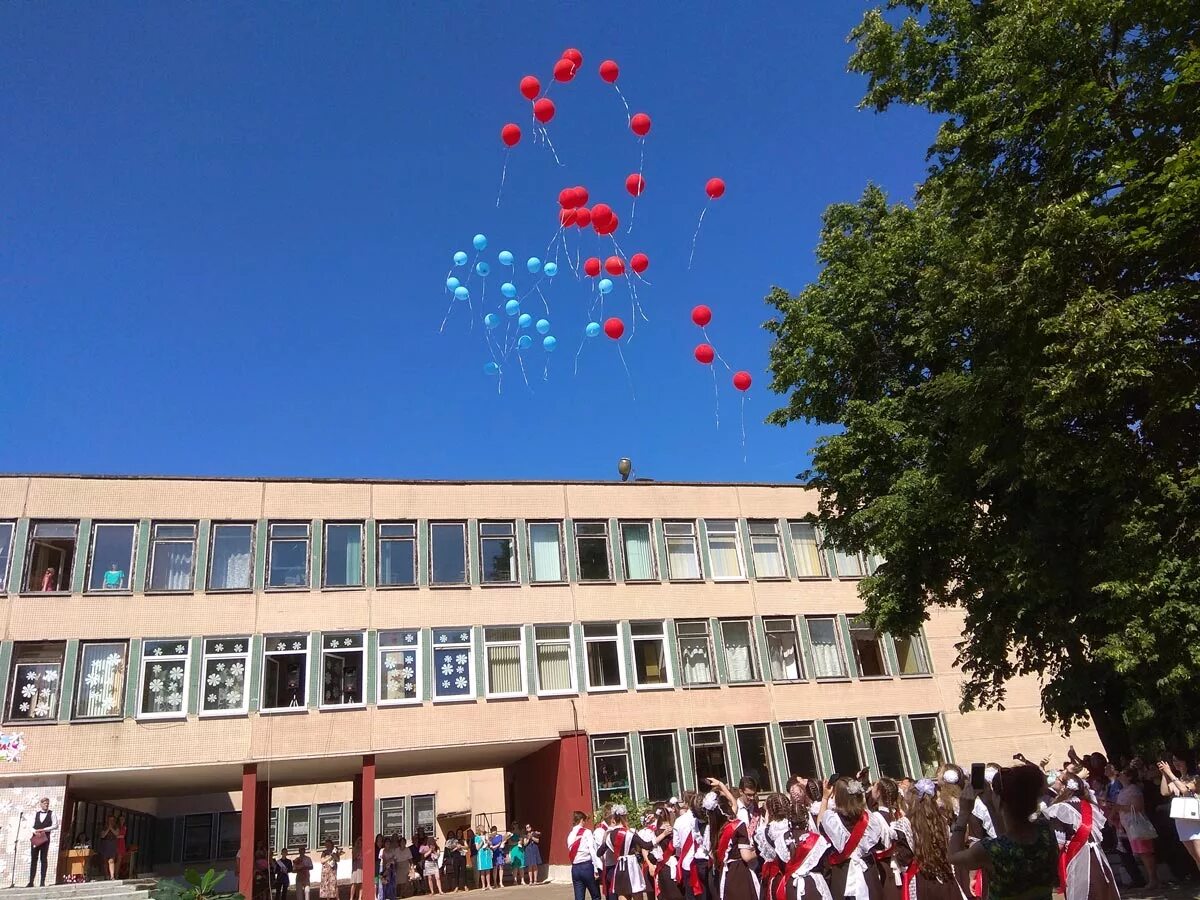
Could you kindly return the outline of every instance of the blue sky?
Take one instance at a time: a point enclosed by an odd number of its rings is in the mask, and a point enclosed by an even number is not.
[[[846,35],[867,5],[838,3],[168,3],[0,5],[0,197],[0,382],[0,469],[7,471],[448,478],[610,478],[618,456],[632,456],[640,475],[667,480],[788,480],[804,468],[820,427],[762,424],[782,399],[768,391],[765,295],[774,283],[796,291],[814,276],[819,214],[831,202],[854,200],[869,180],[906,200],[921,177],[935,122],[914,111],[858,112],[863,80],[846,72]],[[566,267],[544,287],[558,349],[527,353],[527,387],[511,354],[498,395],[481,324],[459,305],[439,334],[449,301],[443,286],[452,255],[480,231],[489,235],[487,305],[499,302],[498,250],[541,257],[555,232],[558,189],[578,183],[618,210],[620,247],[652,259],[638,295],[648,318],[623,348],[636,398],[611,341],[588,341],[573,371],[593,295]],[[553,63],[572,45],[585,55],[577,79],[549,91],[559,110],[548,129],[563,165],[531,140],[529,106],[516,87],[525,73],[549,83]],[[700,336],[688,313],[697,302],[715,310],[709,335],[725,360],[752,373],[742,447],[739,396],[719,366],[720,428],[716,427],[712,375],[691,358]],[[620,86],[633,108],[653,116],[643,164],[646,184],[631,234],[624,179],[638,167],[639,149],[617,95],[596,73],[609,56],[621,64]],[[687,254],[710,176],[724,177],[729,191],[709,209],[691,270]],[[509,159],[502,206],[494,205],[504,156],[498,129],[512,120],[526,132]],[[620,278],[604,309],[629,321],[629,295]],[[568,237],[584,254],[612,247],[590,231]],[[523,308],[545,315],[535,293]],[[522,294],[534,280],[518,268]]]

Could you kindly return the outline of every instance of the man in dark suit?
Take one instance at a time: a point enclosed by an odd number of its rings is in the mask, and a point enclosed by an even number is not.
[[[33,819],[31,841],[31,854],[28,887],[33,887],[35,875],[39,860],[41,865],[40,880],[40,886],[45,886],[48,852],[50,841],[50,833],[59,826],[50,810],[50,799],[43,797],[40,801]]]

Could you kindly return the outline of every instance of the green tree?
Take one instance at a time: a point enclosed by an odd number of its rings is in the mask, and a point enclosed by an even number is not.
[[[942,0],[894,3],[868,13],[852,34],[851,70],[868,76],[864,106],[882,111],[897,102],[923,108],[943,119],[929,155],[929,172],[910,204],[892,204],[871,185],[859,201],[826,209],[818,250],[821,274],[796,295],[773,289],[772,387],[788,399],[768,420],[780,424],[802,419],[841,426],[818,444],[807,480],[820,491],[819,519],[831,541],[848,549],[875,549],[887,562],[860,584],[868,617],[878,627],[903,634],[917,629],[930,606],[959,606],[967,617],[958,660],[966,675],[962,707],[1003,706],[1006,681],[1021,673],[1041,678],[1043,715],[1067,729],[1091,719],[1110,754],[1138,741],[1188,738],[1200,689],[1200,160],[1200,19],[1193,4],[1160,0]]]

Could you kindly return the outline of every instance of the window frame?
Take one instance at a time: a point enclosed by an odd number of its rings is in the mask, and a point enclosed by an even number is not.
[[[614,693],[628,690],[628,676],[626,670],[623,648],[624,630],[619,621],[581,622],[581,633],[583,640],[583,646],[586,693]],[[610,686],[592,686],[590,678],[590,669],[588,657],[588,644],[610,642],[616,645],[619,679],[619,684]],[[588,626],[613,626],[616,630],[612,636],[606,635],[588,638],[587,630]]]
[[[422,649],[423,631],[419,628],[405,628],[403,629],[381,629],[378,633],[376,656],[377,675],[375,704],[381,707],[421,705],[423,695],[423,666]],[[382,658],[385,652],[407,652],[411,649],[415,656],[413,681],[414,691],[414,698],[388,699],[383,697],[387,670]],[[390,639],[385,643],[384,635],[413,633],[415,637],[412,642],[393,643]]]
[[[876,716],[867,718],[866,737],[870,744],[873,767],[877,778],[886,775],[895,778],[905,775],[912,769],[912,760],[910,759],[902,726],[900,713],[889,716]],[[877,737],[885,739],[895,739],[902,767],[904,771],[896,774],[890,773],[884,773],[880,764],[875,742]],[[875,725],[891,725],[895,731],[882,731],[877,734],[875,730]]]
[[[800,519],[787,519],[787,526],[788,530],[787,537],[792,555],[792,562],[795,569],[794,576],[797,580],[808,581],[829,580],[831,577],[820,528],[816,524]],[[815,552],[820,572],[816,574],[804,574],[799,571],[799,563],[795,548],[796,542],[794,535],[795,526],[809,527],[812,531]]]
[[[209,529],[208,554],[206,566],[205,592],[220,594],[251,593],[255,592],[255,572],[258,529],[256,522],[240,520],[211,521]],[[213,587],[213,566],[216,558],[214,551],[219,530],[225,526],[242,527],[249,527],[249,552],[248,583],[246,587]]]
[[[886,645],[884,633],[865,624],[855,624],[863,617],[860,613],[853,615],[847,615],[847,625],[850,641],[850,649],[853,654],[857,677],[861,680],[874,681],[880,681],[893,678],[889,656]],[[859,651],[859,641],[855,639],[855,631],[872,631],[875,636],[875,644],[883,670],[882,674],[864,675],[864,669]]]
[[[762,778],[758,779],[760,791],[768,793],[775,791],[778,777],[778,764],[775,758],[771,730],[769,724],[763,723],[737,724],[734,729],[734,735],[737,746],[739,761],[741,770],[745,775],[747,766],[741,740],[742,733],[761,732],[766,756],[766,773],[769,783],[764,784]]]
[[[182,816],[182,824],[180,850],[180,861],[184,863],[190,863],[206,861],[213,858],[214,840],[216,836],[215,823],[216,815],[210,812],[202,813],[189,813]],[[205,829],[208,835],[207,846],[203,855],[188,855],[188,832],[194,829]]]
[[[2,721],[7,725],[30,726],[57,724],[59,720],[64,690],[62,675],[66,667],[66,640],[39,640],[14,642],[10,661],[7,668],[8,683],[3,711]],[[54,677],[47,679],[54,684],[54,691],[48,703],[46,717],[33,716],[34,703],[27,701],[31,708],[28,717],[14,716],[13,710],[19,699],[16,695],[19,687],[30,679],[20,679],[19,673],[22,669],[55,667]],[[49,655],[57,648],[57,660],[33,661],[22,661],[19,657],[22,649],[27,649],[31,655],[40,650]]]
[[[763,676],[762,662],[759,656],[759,650],[752,616],[723,618],[717,619],[721,637],[720,644],[723,656],[725,672],[725,683],[731,686],[760,685],[764,683]],[[729,662],[725,640],[725,626],[735,623],[742,623],[746,626],[752,671],[751,679],[734,681],[731,676]]]
[[[687,729],[688,741],[688,748],[692,766],[692,771],[699,779],[702,774],[699,769],[696,750],[700,747],[720,747],[725,771],[722,773],[726,782],[730,781],[732,775],[731,762],[726,732],[724,726],[692,726]],[[697,743],[696,736],[700,733],[714,733],[719,737],[716,742]]]
[[[572,527],[577,573],[577,583],[582,584],[616,584],[616,576],[611,533],[608,520],[603,519],[572,520]],[[602,537],[605,542],[607,574],[605,578],[598,579],[584,578],[582,572],[582,559],[579,542],[581,538],[587,540],[595,540]],[[602,526],[603,534],[587,534],[581,535],[579,531],[580,526]]]
[[[659,730],[657,731],[643,731],[638,733],[638,739],[642,762],[642,768],[641,787],[643,791],[642,796],[647,799],[664,802],[670,798],[671,794],[663,798],[653,797],[650,790],[646,748],[646,738],[670,738],[675,768],[675,779],[678,789],[676,796],[682,794],[682,769],[676,731],[670,730]]]
[[[159,638],[143,639],[142,651],[139,663],[137,701],[134,718],[139,721],[148,720],[156,721],[165,720],[186,720],[188,714],[191,666],[191,637],[175,638]],[[157,660],[178,662],[182,655],[183,675],[181,681],[181,689],[184,694],[180,711],[149,713],[143,711],[146,698],[147,681],[146,677],[147,665]],[[161,641],[168,643],[174,641],[185,648],[182,654],[176,653],[153,656],[146,653],[146,646],[150,643],[156,643]]]
[[[125,697],[127,697],[129,670],[129,641],[109,639],[85,639],[79,641],[77,652],[75,681],[69,721],[81,723],[117,721],[124,719]],[[84,671],[84,653],[89,646],[121,646],[121,668],[122,674],[117,706],[114,712],[100,716],[87,716],[79,714],[79,705],[86,687],[84,683],[87,675]]]
[[[268,592],[296,592],[312,590],[312,521],[289,520],[269,521],[267,523],[265,571],[264,576],[264,590]],[[271,585],[273,546],[276,541],[289,543],[299,541],[301,537],[287,536],[276,538],[271,534],[276,527],[304,527],[306,533],[303,539],[305,545],[304,562],[304,583],[299,585]]]
[[[564,526],[562,520],[534,520],[526,522],[525,532],[526,544],[528,551],[530,571],[529,585],[561,585],[569,583],[569,576],[566,557],[564,535]],[[532,532],[534,527],[553,526],[556,530],[557,536],[556,541],[558,554],[560,579],[556,580],[550,580],[538,579],[534,557],[534,542]]]
[[[72,547],[69,560],[70,568],[65,588],[53,591],[45,591],[30,589],[22,590],[21,593],[39,596],[51,596],[70,595],[73,591],[73,584],[76,572],[75,562],[78,555],[80,536],[80,521],[67,519],[38,519],[30,521],[24,554],[25,560],[23,575],[26,589],[31,585],[30,579],[39,576],[33,570],[33,560],[38,545],[37,528],[42,525],[54,525],[69,526],[73,531],[73,536],[69,538],[43,538],[44,541],[71,541]],[[57,575],[62,584],[63,570],[59,568]]]
[[[343,846],[345,831],[345,812],[342,802],[317,803],[315,821],[317,833],[315,837],[323,846],[325,835],[322,828],[322,817],[336,815],[337,823],[337,837],[333,839],[336,846]],[[310,834],[310,839],[314,836]]]
[[[414,832],[420,830],[424,834],[431,834],[436,831],[437,823],[437,797],[436,793],[422,793],[409,795],[411,819],[410,825]],[[427,800],[430,809],[429,826],[422,825],[419,819],[421,813],[418,807],[424,804]],[[427,826],[433,831],[424,831]]]
[[[804,615],[806,635],[810,648],[815,648],[811,628],[813,621],[823,620],[831,621],[835,646],[837,650],[841,669],[841,673],[833,675],[820,674],[815,652],[813,654],[813,668],[812,677],[814,681],[823,682],[843,681],[850,680],[851,676],[848,657],[840,625],[839,616],[835,614]]]
[[[375,575],[375,590],[411,590],[420,586],[420,569],[418,523],[413,520],[376,521],[374,538],[376,546]],[[412,552],[412,561],[411,582],[399,584],[383,582],[383,553],[384,543],[407,542],[411,544]],[[406,527],[411,529],[411,535],[384,535],[384,529],[391,527]]]
[[[915,722],[919,720],[930,720],[933,725],[933,733],[938,742],[939,754],[942,760],[933,768],[934,773],[942,765],[952,760],[943,716],[937,712],[927,713],[907,714],[909,729],[912,735],[914,758],[912,762],[916,763],[917,769],[924,775],[923,762],[921,758],[919,738],[916,732]]]
[[[784,762],[787,766],[787,773],[789,777],[802,774],[792,770],[788,756],[788,748],[792,745],[811,745],[811,752],[814,769],[812,773],[801,777],[820,777],[822,766],[820,743],[817,736],[816,720],[781,721],[780,726],[781,739],[784,751]],[[789,734],[789,729],[807,729],[807,736],[799,733]]]
[[[321,591],[349,591],[364,590],[366,586],[366,523],[361,520],[327,520],[322,522],[321,575]],[[359,532],[359,584],[332,585],[328,583],[329,573],[329,532],[331,528],[358,526]]]
[[[514,520],[478,520],[476,537],[478,556],[478,567],[479,585],[483,587],[506,587],[517,586],[522,583],[520,568],[521,553],[518,538],[518,529]],[[509,555],[510,576],[509,580],[489,580],[486,575],[484,547],[486,541],[505,540],[511,540],[511,549]],[[484,535],[484,527],[507,527],[510,531],[505,535]]]
[[[738,518],[704,518],[705,532],[705,546],[708,554],[709,572],[712,581],[719,583],[735,583],[748,581],[747,568],[742,538]],[[714,532],[719,536],[732,535],[739,566],[739,574],[735,576],[717,575],[714,563],[712,548],[712,541],[714,530],[711,526],[713,522],[718,523],[730,522],[733,527],[729,530],[719,529]]]
[[[863,740],[863,735],[857,719],[853,718],[825,719],[822,724],[825,730],[826,744],[829,748],[830,758],[834,773],[841,775],[853,775],[867,763],[867,755]],[[857,765],[853,771],[845,772],[838,770],[836,762],[833,758],[833,745],[828,728],[846,725],[851,727],[854,736]]]
[[[789,575],[786,555],[783,544],[783,537],[781,533],[778,519],[748,519],[747,524],[747,531],[749,538],[750,557],[754,562],[754,580],[774,582],[789,581]],[[774,538],[781,574],[777,575],[762,575],[759,571],[754,544],[756,536],[761,538],[769,535],[762,533],[756,534],[754,528],[758,527],[769,526],[773,529],[769,536]]]
[[[837,580],[857,581],[867,576],[868,572],[867,561],[865,555],[860,552],[848,553],[833,547],[833,567],[837,574]],[[857,574],[842,574],[840,562],[841,557],[849,558],[852,557],[856,559],[858,563],[859,571]]]
[[[637,691],[670,690],[674,688],[674,682],[671,649],[666,619],[640,619],[628,621],[628,631],[630,655],[633,669],[632,676],[633,689]],[[643,684],[639,682],[636,644],[640,642],[658,642],[661,649],[665,676],[665,682]],[[637,625],[657,625],[661,629],[657,636],[636,634],[634,630]]]
[[[801,637],[795,615],[787,616],[762,616],[763,632],[766,647],[767,657],[763,666],[763,673],[764,679],[769,675],[771,683],[792,684],[806,681],[806,668]],[[798,674],[795,678],[776,678],[770,669],[771,635],[787,633],[783,631],[773,631],[768,627],[771,622],[789,622],[795,652]]]
[[[483,660],[485,696],[488,699],[507,699],[528,696],[527,662],[525,645],[526,625],[484,625],[483,630]],[[518,649],[518,660],[520,687],[517,691],[507,692],[496,692],[492,690],[490,664],[488,652],[491,647],[509,647],[515,645]],[[517,640],[492,641],[488,639],[488,630],[493,629],[517,629]]]
[[[15,547],[16,520],[0,520],[0,530],[8,527],[8,537],[6,542],[0,542],[0,550],[3,550],[3,556],[0,560],[0,595],[11,593],[10,575]]]
[[[262,650],[262,676],[260,680],[258,703],[258,713],[271,715],[296,713],[307,711],[310,700],[310,683],[312,678],[313,652],[311,634],[307,632],[280,632],[263,635]],[[302,654],[305,658],[304,676],[301,682],[303,696],[297,706],[266,706],[265,699],[267,688],[267,656],[294,656]],[[280,650],[269,647],[270,641],[301,639],[305,642],[303,649],[287,648]]]
[[[924,633],[923,628],[919,628],[913,635],[906,637],[889,636],[892,642],[896,665],[896,677],[909,679],[918,678],[927,678],[933,676],[932,660]],[[903,672],[900,656],[900,652],[897,641],[909,640],[921,667],[920,671],[908,673]]]
[[[203,718],[235,717],[247,715],[249,711],[251,687],[253,683],[253,662],[255,654],[253,652],[253,635],[239,635],[229,637],[204,637],[201,641],[201,661],[198,705],[197,716]],[[210,658],[244,662],[244,677],[241,707],[235,709],[222,709],[206,710],[207,696],[207,663]],[[210,653],[208,648],[209,642],[217,640],[235,642],[244,642],[245,647],[244,651],[229,650],[229,652],[217,651]]]
[[[155,520],[150,523],[150,532],[146,571],[144,577],[144,593],[148,595],[185,594],[195,593],[199,534],[199,524],[194,521]],[[157,538],[158,529],[164,527],[192,527],[193,536],[190,542],[192,553],[188,588],[157,588],[152,586],[155,569],[155,560],[160,544],[183,544],[189,542],[179,538]]]
[[[471,583],[471,571],[469,555],[469,532],[467,520],[432,520],[427,523],[428,541],[428,584],[430,588],[440,589],[469,587]],[[436,581],[434,577],[436,562],[434,535],[434,529],[449,526],[457,526],[461,532],[462,562],[462,577],[461,581],[444,582]]]
[[[699,529],[695,520],[663,520],[664,543],[666,548],[666,562],[665,566],[668,581],[675,583],[702,583],[704,579],[704,570],[700,547]],[[688,577],[676,576],[671,570],[671,544],[672,538],[679,539],[690,538],[692,546],[692,557],[697,575]],[[686,527],[690,529],[690,534],[676,533],[672,535],[670,528]]]
[[[577,657],[573,629],[570,623],[540,623],[532,626],[533,630],[534,652],[534,667],[536,683],[536,696],[543,697],[577,695],[579,691],[577,672]],[[568,650],[568,665],[570,685],[568,689],[544,689],[541,684],[538,649],[544,645],[560,645],[566,643]],[[538,638],[538,629],[545,627],[555,627],[566,628],[566,638]]]
[[[112,520],[92,521],[90,529],[88,552],[85,572],[84,595],[128,595],[133,593],[134,575],[140,538],[140,527],[136,520]],[[101,528],[128,528],[131,534],[131,541],[128,565],[125,571],[125,582],[123,587],[112,589],[102,587],[96,588],[92,587],[93,567],[96,563],[96,546],[99,533]],[[101,572],[101,583],[105,572]]]
[[[589,751],[592,779],[594,787],[594,799],[599,806],[608,800],[601,800],[600,791],[609,792],[609,796],[626,796],[632,801],[635,787],[635,772],[629,738],[627,733],[591,735],[589,742]],[[602,787],[598,776],[597,765],[601,759],[614,758],[624,758],[626,767],[626,782],[624,789],[617,787],[606,788]],[[623,742],[623,749],[605,749],[597,750],[597,741],[619,741]]]
[[[653,584],[661,581],[655,546],[655,532],[653,520],[645,519],[630,519],[628,520],[619,520],[617,528],[621,551],[621,559],[624,571],[624,579],[626,583],[639,584]],[[625,542],[625,530],[628,526],[645,527],[647,532],[651,574],[645,578],[630,578],[627,549]]]
[[[283,833],[283,842],[281,846],[289,850],[296,849],[302,844],[292,842],[289,818],[289,813],[295,810],[303,810],[306,820],[307,826],[303,845],[311,846],[313,825],[312,816],[312,808],[308,805],[296,804],[281,807],[282,816],[280,816]],[[279,837],[277,832],[277,842]]]
[[[319,687],[321,692],[318,707],[321,711],[332,711],[364,708],[367,703],[366,691],[367,671],[367,634],[365,630],[350,630],[323,631],[320,636]],[[334,653],[347,654],[357,653],[360,661],[360,670],[358,690],[359,700],[349,703],[331,703],[326,701],[325,694],[326,656]],[[351,644],[340,647],[326,645],[329,640],[352,640],[356,638],[360,641],[357,647]]]
[[[434,628],[431,644],[431,664],[434,668],[431,689],[431,698],[433,703],[456,703],[475,702],[478,695],[478,687],[475,670],[477,661],[475,627],[468,625],[455,628]],[[465,665],[467,681],[466,693],[461,695],[438,696],[439,676],[437,669],[436,655],[439,650],[462,649],[465,648],[469,660]],[[465,643],[461,640],[438,643],[437,634],[443,632],[467,633],[468,639]]]
[[[704,618],[699,619],[678,619],[674,620],[676,638],[676,646],[680,667],[680,688],[710,688],[720,686],[719,672],[716,664],[715,649],[710,619]],[[711,680],[703,682],[690,682],[686,680],[684,665],[684,653],[681,643],[684,639],[694,641],[699,640],[701,636],[695,634],[689,635],[681,634],[680,625],[703,625],[706,647],[708,668],[712,676]]]

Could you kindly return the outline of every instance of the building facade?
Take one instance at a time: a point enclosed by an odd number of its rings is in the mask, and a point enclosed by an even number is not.
[[[1036,682],[1014,682],[1005,710],[958,714],[961,675],[953,668],[962,616],[936,611],[916,638],[878,634],[859,622],[858,580],[878,562],[828,548],[805,517],[816,511],[814,493],[794,485],[631,483],[466,483],[9,476],[0,478],[0,599],[6,610],[0,657],[4,710],[0,821],[11,839],[39,795],[68,818],[51,856],[119,810],[138,833],[139,869],[250,855],[258,842],[285,845],[387,831],[529,822],[542,829],[550,864],[562,863],[570,814],[621,796],[642,800],[676,796],[706,776],[755,775],[765,789],[780,787],[788,776],[870,769],[891,776],[930,771],[944,761],[999,760],[1060,751],[1061,739],[1039,718]]]

